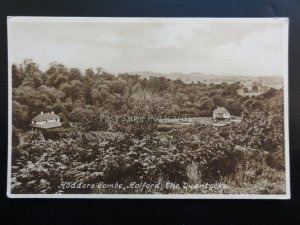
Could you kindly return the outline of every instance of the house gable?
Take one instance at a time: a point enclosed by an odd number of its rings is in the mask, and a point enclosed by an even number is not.
[[[227,110],[226,108],[222,107],[216,107],[218,108],[214,110],[213,113],[213,119],[230,119],[230,114]]]

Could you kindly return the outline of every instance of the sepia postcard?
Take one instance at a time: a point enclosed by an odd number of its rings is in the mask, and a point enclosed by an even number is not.
[[[290,199],[288,111],[288,18],[95,18],[63,17],[8,17],[8,66],[9,78],[8,163],[7,196],[13,198],[87,198],[230,199]]]

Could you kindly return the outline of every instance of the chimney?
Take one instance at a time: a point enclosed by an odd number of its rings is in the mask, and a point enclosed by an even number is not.
[[[41,111],[41,115],[43,115],[43,111]]]

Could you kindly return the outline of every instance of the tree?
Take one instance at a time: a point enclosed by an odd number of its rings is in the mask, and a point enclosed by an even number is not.
[[[225,107],[226,106],[226,102],[225,102],[224,98],[218,96],[214,96],[212,99],[215,106]]]
[[[68,97],[72,99],[72,101],[74,101],[78,99],[80,99],[80,98],[82,94],[82,92],[80,86],[77,85],[73,83],[71,84],[66,83],[62,84],[60,88],[61,88],[61,90],[65,93],[66,97]]]
[[[19,68],[17,65],[13,64],[12,67],[12,86],[15,88],[21,85],[23,81],[24,77],[23,77]]]
[[[177,93],[175,97],[175,104],[176,104],[181,107],[187,100],[188,102],[188,96],[187,98],[186,94],[182,93]]]
[[[120,79],[112,81],[109,85],[110,93],[118,93],[116,94],[124,95],[126,91],[127,82],[126,81],[122,79]]]
[[[29,86],[33,88],[37,88],[43,84],[42,77],[42,73],[39,69],[38,66],[33,60],[29,59],[25,59],[23,62],[23,64],[21,70],[23,79],[22,84],[24,86]]]
[[[69,74],[69,79],[70,81],[75,80],[80,80],[82,79],[82,75],[80,70],[77,68],[71,68]]]
[[[92,131],[107,130],[109,121],[107,116],[100,110],[96,108],[92,107],[93,108],[77,108],[73,109],[69,116],[69,120],[73,122],[77,122],[80,123],[80,127],[85,131]]]
[[[95,74],[92,68],[88,68],[90,69],[86,69],[85,72],[86,76],[90,78],[94,76]]]
[[[14,127],[18,128],[27,129],[29,124],[30,124],[29,111],[27,106],[25,105],[23,105],[16,101],[13,101],[12,104],[12,123]]]
[[[208,97],[202,97],[199,101],[199,105],[200,105],[199,107],[201,116],[210,116],[212,115],[212,111],[213,111],[215,107],[214,103],[212,99]]]
[[[132,92],[135,93],[140,93],[142,90],[141,84],[140,83],[136,83],[132,88]]]
[[[265,105],[262,101],[254,99],[248,99],[250,100],[246,100],[242,105],[242,107],[241,105],[243,111],[247,111],[251,112],[256,111],[265,111]]]
[[[236,116],[240,116],[242,111],[239,101],[238,101],[234,99],[228,99],[226,102],[226,108],[229,112],[231,114]]]

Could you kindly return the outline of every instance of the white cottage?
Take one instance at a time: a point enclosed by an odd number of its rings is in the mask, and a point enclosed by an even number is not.
[[[51,113],[45,113],[41,112],[40,114],[33,118],[30,126],[32,127],[44,129],[48,129],[62,126],[62,124],[60,121],[60,117],[57,115],[52,111]]]
[[[217,110],[216,108],[213,112],[213,120],[216,121],[230,121],[231,115],[230,117],[230,113],[229,113],[226,108],[217,106]]]

